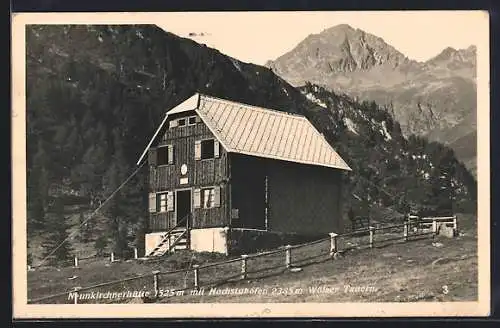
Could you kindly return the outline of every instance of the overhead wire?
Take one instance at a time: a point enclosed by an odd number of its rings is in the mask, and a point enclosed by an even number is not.
[[[132,179],[147,162],[148,161],[143,161],[143,163],[139,166],[119,185],[100,205],[83,221],[76,227],[79,228],[85,224],[94,216],[98,213],[100,209],[104,207],[109,200]],[[71,233],[56,247],[47,255],[41,260],[40,265],[41,265],[61,247],[66,242],[72,238],[78,231],[78,229],[76,229]]]

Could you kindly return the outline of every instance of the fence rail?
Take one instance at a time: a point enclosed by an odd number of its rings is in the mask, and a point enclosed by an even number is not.
[[[62,264],[62,267],[79,267],[82,261],[96,260],[100,260],[108,258],[111,263],[125,259],[120,259],[116,257],[114,252],[110,252],[108,253],[104,253],[100,255],[96,254],[92,255],[88,255],[83,257],[76,255],[71,259],[60,262],[57,264]],[[28,270],[39,268],[48,267],[52,266],[49,264],[39,264],[37,265],[28,265]],[[137,247],[133,247],[133,255],[133,259],[137,260],[138,258],[138,251]],[[127,258],[127,259],[132,259],[132,258]]]
[[[152,286],[149,292],[150,298],[154,299],[160,295],[162,283],[169,282],[170,293],[182,292],[188,290],[199,290],[200,288],[242,280],[252,279],[251,276],[260,273],[273,270],[279,273],[310,260],[327,257],[324,259],[335,258],[338,253],[346,250],[350,247],[339,247],[339,240],[345,241],[350,237],[368,238],[368,243],[358,243],[357,247],[364,246],[372,248],[377,244],[398,240],[406,242],[411,240],[415,237],[426,236],[435,236],[438,232],[437,227],[438,223],[447,222],[451,219],[455,230],[457,227],[456,216],[443,218],[424,218],[432,221],[432,232],[412,232],[410,228],[412,222],[408,221],[400,224],[378,227],[371,227],[361,230],[342,234],[330,233],[329,237],[297,245],[287,245],[276,249],[253,254],[243,254],[237,258],[201,265],[194,265],[188,269],[181,269],[169,271],[155,271],[151,273],[85,287],[76,287],[71,291],[29,300],[33,304],[71,294],[75,304],[78,304],[80,292],[122,284],[133,281],[148,279],[147,285]],[[324,249],[313,255],[306,253],[306,257],[301,257],[302,253],[298,253],[301,249],[324,243]],[[220,273],[213,270],[226,265],[226,271],[231,275],[219,279]],[[253,265],[253,270],[249,270],[249,263],[256,259],[263,259],[267,257],[270,264],[265,262]],[[389,238],[380,238],[377,232],[390,230]],[[189,276],[192,283],[186,283]],[[181,281],[185,284],[180,285]]]
[[[411,216],[407,219],[410,222],[411,228],[414,228],[418,230],[429,229],[433,230],[438,229],[440,225],[444,225],[448,227],[452,227],[454,232],[456,233],[458,227],[457,222],[457,216],[431,217],[423,217]]]

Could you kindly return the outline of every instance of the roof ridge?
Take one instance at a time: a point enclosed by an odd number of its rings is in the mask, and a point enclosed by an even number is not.
[[[257,110],[268,112],[270,112],[274,114],[286,116],[290,116],[307,120],[307,118],[303,115],[295,113],[292,113],[266,107],[258,106],[240,102],[233,100],[221,98],[209,95],[199,93],[200,96],[205,98],[212,99],[216,101],[228,102],[229,103],[236,105],[248,107]]]
[[[330,167],[347,170],[351,169],[325,137],[305,116],[243,103],[202,94],[196,93],[187,100],[168,111],[140,158],[138,164],[143,160],[147,152],[164,127],[171,111],[178,112],[194,109],[211,132],[219,141],[226,151],[293,162]],[[248,116],[244,111],[253,113]],[[242,110],[242,117],[237,113]],[[252,117],[252,124],[248,126]],[[244,133],[247,129],[248,133]]]

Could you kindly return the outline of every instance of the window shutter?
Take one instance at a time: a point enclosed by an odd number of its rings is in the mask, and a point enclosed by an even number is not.
[[[200,160],[201,158],[201,140],[196,140],[195,143],[195,160]]]
[[[214,186],[214,207],[220,207],[221,197],[221,190],[220,186],[216,186],[215,188]]]
[[[193,196],[193,204],[194,208],[200,208],[201,204],[201,194],[200,196],[201,190],[199,189],[194,189]]]
[[[157,207],[156,194],[154,193],[149,193],[149,212],[151,213],[155,213],[157,211]]]
[[[168,164],[173,164],[174,162],[174,146],[172,145],[168,145]]]
[[[169,191],[171,192],[167,192],[167,211],[170,212],[174,210],[174,196],[173,192]]]
[[[218,140],[214,140],[214,158],[219,158],[220,154],[220,144]]]
[[[148,157],[148,161],[150,166],[156,166],[157,164],[157,149],[155,148],[150,148],[149,150]]]
[[[178,122],[177,120],[173,120],[169,122],[169,128],[174,128],[178,126]]]

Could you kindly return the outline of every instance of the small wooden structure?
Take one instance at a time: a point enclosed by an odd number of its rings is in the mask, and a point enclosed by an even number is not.
[[[231,239],[231,232],[237,229],[245,231],[244,238],[253,238],[255,234],[270,233],[285,233],[309,235],[343,231],[341,215],[341,176],[343,172],[352,170],[305,117],[217,98],[197,93],[168,112],[136,164],[148,159],[150,172],[149,187],[149,232],[146,236],[146,255],[161,255],[174,249],[189,248],[196,250],[228,253],[237,241]],[[242,234],[239,230],[237,234],[240,241]]]

